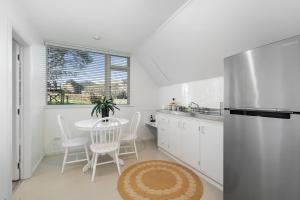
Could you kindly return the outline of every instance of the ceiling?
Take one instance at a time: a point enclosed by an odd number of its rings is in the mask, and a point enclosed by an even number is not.
[[[92,48],[96,48],[119,51],[129,53],[145,40],[149,36],[179,8],[188,0],[96,0],[24,0],[19,1],[33,26],[44,40],[59,43],[86,46]],[[102,38],[96,41],[92,38],[96,35]]]
[[[141,64],[159,85],[166,85],[210,78],[223,75],[224,62],[224,58],[237,53],[286,38],[300,34],[300,0],[196,0],[192,0],[189,4],[144,42],[135,52]]]

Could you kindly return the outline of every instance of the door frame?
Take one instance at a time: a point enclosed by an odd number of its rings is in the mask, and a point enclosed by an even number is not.
[[[14,129],[16,133],[16,139],[16,143],[12,145],[12,148],[16,148],[16,152],[18,152],[18,162],[17,167],[19,168],[19,172],[16,172],[15,165],[14,163],[13,166],[13,179],[17,176],[16,173],[19,173],[18,177],[19,178],[15,180],[21,180],[23,175],[23,150],[24,124],[23,120],[24,112],[24,100],[23,95],[24,87],[24,64],[23,45],[19,42],[13,37],[12,39],[12,43],[16,43],[16,55],[12,54],[12,56],[17,56],[12,58],[12,59],[16,59],[15,63],[17,64],[13,66],[11,66],[15,69],[13,70],[14,74],[13,76],[14,76],[13,80],[14,82],[12,90],[13,94],[13,97],[17,99],[14,103],[13,108],[13,116],[15,123],[13,123]],[[19,80],[21,83],[21,85],[19,85]],[[12,142],[15,142],[15,140],[12,140]],[[14,158],[13,161],[15,161]]]
[[[26,55],[28,54],[27,44],[13,29],[12,34],[12,41],[13,43],[13,39],[20,47],[20,60],[21,84],[21,94],[20,102],[21,100],[20,111],[20,116],[19,114],[20,120],[19,119],[20,124],[19,126],[20,128],[19,133],[20,135],[19,140],[20,148],[19,146],[20,158],[19,166],[20,174],[20,180],[28,178],[31,176],[31,159],[30,161],[26,161],[26,159],[30,158],[31,150],[32,149],[27,149],[29,145],[26,145],[25,131],[24,120],[24,114],[25,106],[26,106],[24,102],[25,98],[24,97],[24,93],[25,77],[24,70],[28,63],[27,64],[27,59]],[[15,91],[16,88],[12,88],[12,92],[16,92]],[[30,137],[29,135],[26,137]]]

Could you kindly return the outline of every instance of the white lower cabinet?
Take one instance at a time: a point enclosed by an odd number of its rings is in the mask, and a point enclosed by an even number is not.
[[[204,121],[202,122],[201,123],[200,129],[201,135],[201,141],[200,145],[201,149],[200,154],[200,168],[203,173],[209,177],[213,179],[219,183],[223,184],[223,123],[221,122],[212,121],[212,122],[208,121]]]
[[[200,168],[200,150],[201,152],[200,145],[199,123],[198,121],[190,120],[183,119],[181,122],[181,132],[180,136],[181,146],[180,150],[181,150],[180,156],[179,158],[194,168],[199,170]]]
[[[169,131],[169,120],[167,116],[162,115],[158,115],[157,117],[157,121],[158,137],[158,146],[166,150],[168,150],[169,144],[169,138],[168,138],[170,134],[168,133]]]
[[[167,131],[169,135],[169,142],[168,149],[171,154],[177,157],[180,157],[180,153],[181,153],[180,149],[181,144],[180,135],[180,120],[176,118],[171,118],[173,117],[169,118],[169,127],[168,131]],[[169,133],[172,133],[171,136]]]
[[[212,179],[222,185],[223,183],[223,123],[219,121],[206,120],[183,117],[159,113],[157,116],[158,138],[158,146],[179,159]]]

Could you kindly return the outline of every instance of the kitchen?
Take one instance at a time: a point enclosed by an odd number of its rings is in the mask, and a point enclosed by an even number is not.
[[[201,200],[266,200],[300,200],[300,163],[298,158],[300,153],[300,106],[299,83],[300,67],[300,2],[293,0],[241,0],[218,1],[214,0],[131,0],[125,1],[111,0],[83,1],[61,0],[1,0],[0,5],[0,83],[2,95],[0,107],[1,116],[0,153],[0,200],[51,200],[55,199],[72,200],[90,199],[159,200],[172,199]]]
[[[160,88],[160,99],[161,109],[156,114],[158,137],[158,147],[166,154],[182,162],[193,169],[217,187],[222,189],[223,185],[223,97],[223,77],[217,77],[215,78],[169,86]],[[201,103],[199,106],[197,102]],[[175,98],[169,98],[170,96]],[[170,103],[168,104],[168,99]]]

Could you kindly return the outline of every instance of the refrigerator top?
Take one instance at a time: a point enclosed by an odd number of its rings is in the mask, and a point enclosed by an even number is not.
[[[288,38],[273,42],[266,44],[246,50],[242,52],[234,54],[230,56],[224,58],[224,60],[230,59],[232,57],[238,56],[238,55],[246,53],[248,51],[253,51],[257,49],[261,49],[261,48],[270,46],[275,45],[282,43],[285,45],[289,44],[290,42],[292,43],[296,42],[297,44],[300,39],[300,35],[295,35],[295,36]]]
[[[300,36],[294,37],[257,48],[229,57],[224,60],[225,64],[224,77],[224,107],[227,108],[275,109],[278,111],[300,111]]]

